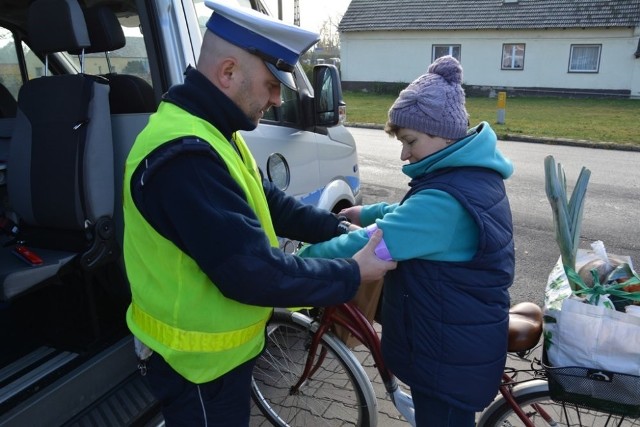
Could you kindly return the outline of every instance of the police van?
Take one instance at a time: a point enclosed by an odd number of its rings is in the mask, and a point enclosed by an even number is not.
[[[159,409],[141,379],[124,315],[131,298],[121,259],[122,226],[121,202],[124,161],[132,144],[169,87],[183,81],[183,72],[197,61],[205,24],[211,13],[201,0],[14,0],[0,2],[0,270],[0,426],[123,425],[147,425],[154,421]],[[337,69],[331,65],[317,66],[309,77],[299,63],[294,72],[297,90],[282,87],[282,105],[267,112],[257,129],[243,134],[265,176],[299,200],[333,211],[360,203],[360,182],[355,141],[343,124],[345,112]],[[267,14],[268,10],[261,0],[228,0]],[[281,241],[285,251],[291,242]]]

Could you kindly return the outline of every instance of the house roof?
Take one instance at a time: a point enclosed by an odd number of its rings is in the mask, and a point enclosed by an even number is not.
[[[577,28],[632,27],[640,26],[640,0],[455,0],[352,0],[339,25],[339,32],[372,31],[445,30],[518,29]]]

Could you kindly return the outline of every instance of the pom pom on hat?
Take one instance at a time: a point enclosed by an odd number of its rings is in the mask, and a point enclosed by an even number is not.
[[[389,111],[389,122],[402,128],[408,128],[431,135],[449,139],[459,139],[466,136],[468,127],[468,114],[465,107],[465,95],[461,85],[462,81],[462,68],[459,62],[451,56],[444,56],[439,58],[430,65],[427,72],[415,80],[401,92]]]
[[[461,84],[462,82],[462,76],[463,70],[459,62],[451,56],[444,56],[437,59],[428,67],[428,73],[438,74],[444,78],[448,83]]]

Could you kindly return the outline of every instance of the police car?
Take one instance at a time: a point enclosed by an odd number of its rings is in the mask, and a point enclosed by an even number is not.
[[[197,62],[205,22],[212,12],[199,0],[14,0],[0,4],[0,235],[0,426],[117,425],[146,425],[159,411],[138,373],[133,343],[124,321],[130,295],[121,260],[122,225],[121,204],[123,164],[131,145],[169,86],[182,82],[184,69]],[[308,203],[335,211],[361,202],[356,143],[343,124],[345,110],[337,69],[331,65],[317,66],[310,81],[299,63],[294,74],[297,90],[282,87],[283,105],[267,112],[257,129],[243,134],[263,173],[282,189]],[[236,0],[242,5],[268,14],[265,4],[255,0]]]

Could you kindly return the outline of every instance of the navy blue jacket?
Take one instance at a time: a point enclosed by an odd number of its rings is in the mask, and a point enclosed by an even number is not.
[[[153,174],[146,173],[144,187],[140,185],[140,176],[132,178],[132,192],[136,205],[150,224],[162,235],[195,260],[226,297],[248,304],[271,307],[315,306],[332,305],[349,300],[354,296],[360,281],[359,269],[354,259],[305,259],[285,254],[277,248],[272,248],[255,214],[247,203],[243,191],[230,175],[224,163],[213,149],[193,149],[193,144],[169,142],[151,155]],[[163,102],[171,102],[213,124],[228,140],[237,130],[251,130],[256,127],[235,104],[195,69],[188,69],[184,84],[172,87],[163,98]],[[264,187],[276,235],[306,242],[321,242],[337,235],[338,218],[331,213],[300,202],[284,193],[265,180]]]
[[[397,377],[411,387],[463,409],[481,411],[496,395],[505,363],[508,334],[508,313],[510,302],[508,291],[514,276],[514,249],[511,214],[502,176],[497,172],[483,168],[463,167],[443,169],[417,177],[410,183],[411,189],[405,199],[424,189],[437,189],[453,195],[471,215],[479,228],[479,244],[475,255],[469,262],[448,262],[417,259],[400,262],[396,270],[388,272],[385,280],[382,319],[384,333],[382,338],[383,354],[387,364]]]

